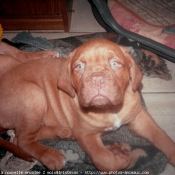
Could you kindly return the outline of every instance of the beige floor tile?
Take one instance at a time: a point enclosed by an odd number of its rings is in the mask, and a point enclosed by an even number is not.
[[[3,33],[3,37],[1,38],[5,38],[9,40],[10,40],[18,34],[20,31],[19,32],[17,31],[13,31],[12,33],[7,31],[4,31]]]
[[[154,94],[143,94],[143,97],[145,101],[148,112],[151,114],[157,123],[162,129],[166,131],[169,136],[175,141],[175,103],[175,93],[161,93],[157,94],[153,93]]]
[[[164,79],[156,78],[152,78],[144,77],[143,82],[142,80],[143,86],[142,92],[144,93],[147,92],[148,94],[148,92],[152,93],[154,92],[158,93],[156,92],[175,92],[175,63],[169,62],[171,61],[165,61],[167,62],[167,66],[170,71],[171,71],[172,79],[173,80],[168,81],[162,80]]]
[[[70,32],[101,32],[105,31],[98,23],[94,17],[92,13],[90,5],[88,1],[86,0],[74,0],[73,7],[74,13],[72,13],[71,28]]]
[[[161,175],[175,175],[175,169],[172,165],[168,164],[167,165],[165,171],[160,174]]]

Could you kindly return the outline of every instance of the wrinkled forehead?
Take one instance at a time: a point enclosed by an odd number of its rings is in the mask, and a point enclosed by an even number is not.
[[[111,46],[112,45],[103,45],[99,43],[99,44],[87,46],[85,47],[81,47],[77,49],[74,55],[73,62],[77,61],[77,58],[79,61],[83,61],[94,62],[94,61],[99,63],[102,62],[108,61],[108,60],[113,58],[123,63],[125,62],[125,57],[123,52],[119,46],[115,44]]]

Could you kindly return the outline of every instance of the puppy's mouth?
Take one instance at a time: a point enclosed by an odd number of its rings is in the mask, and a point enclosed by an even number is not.
[[[90,106],[103,107],[107,106],[112,105],[111,101],[106,97],[101,95],[98,95],[93,98],[92,99],[90,102]]]

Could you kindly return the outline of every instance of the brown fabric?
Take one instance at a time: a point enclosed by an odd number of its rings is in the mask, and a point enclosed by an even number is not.
[[[143,21],[149,24],[159,27],[166,27],[175,25],[175,1],[173,0],[114,0],[119,3],[127,10]],[[108,0],[110,1],[112,0]]]

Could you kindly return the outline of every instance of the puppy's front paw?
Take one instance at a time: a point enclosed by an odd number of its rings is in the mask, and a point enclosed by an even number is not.
[[[49,168],[47,169],[54,170],[60,170],[64,167],[66,162],[65,159],[64,155],[61,152],[61,151],[51,148],[48,148],[46,152],[45,151],[40,159],[41,163],[47,167]]]
[[[131,160],[131,154],[129,149],[125,146],[121,144],[114,143],[113,145],[107,146],[108,150],[109,150],[115,155],[121,158],[121,160],[122,158],[124,162],[128,162],[128,164]]]

